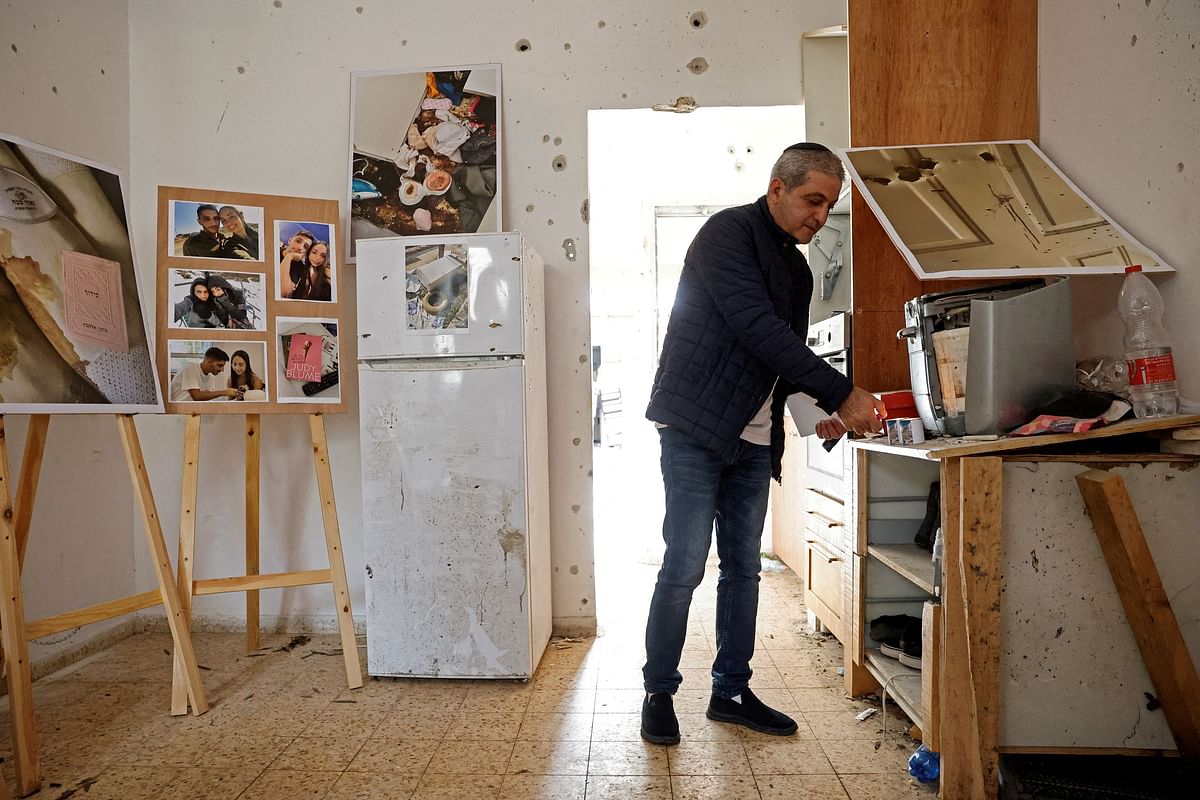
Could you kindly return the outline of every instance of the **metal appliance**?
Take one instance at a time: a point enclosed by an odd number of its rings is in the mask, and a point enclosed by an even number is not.
[[[1070,289],[1066,278],[1045,278],[922,295],[904,303],[906,327],[897,332],[897,337],[907,340],[912,392],[922,422],[929,433],[951,436],[1004,433],[1028,421],[1035,408],[1058,393],[1074,387],[1074,353]],[[934,345],[934,333],[970,328],[966,374],[966,413],[950,414],[945,404]]]
[[[483,678],[531,678],[551,631],[546,390],[542,262],[517,233],[363,239],[357,245],[359,393],[369,675]]]
[[[851,344],[850,314],[846,312],[835,312],[827,318],[810,325],[807,331],[806,342],[813,352],[847,377],[851,376],[850,348]],[[807,482],[813,488],[824,491],[835,496],[840,496],[840,487],[844,484],[846,465],[844,439],[823,441],[816,436],[805,436],[809,471]]]

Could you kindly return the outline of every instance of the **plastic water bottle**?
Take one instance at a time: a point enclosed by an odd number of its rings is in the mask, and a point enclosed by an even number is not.
[[[1124,346],[1131,400],[1136,417],[1149,418],[1170,416],[1178,413],[1178,392],[1170,337],[1162,323],[1164,307],[1161,295],[1139,265],[1126,267],[1126,277],[1120,292],[1118,304],[1125,326]]]
[[[930,782],[938,779],[940,774],[940,756],[937,752],[929,751],[923,743],[910,757],[908,761],[908,770],[910,775],[922,782]]]

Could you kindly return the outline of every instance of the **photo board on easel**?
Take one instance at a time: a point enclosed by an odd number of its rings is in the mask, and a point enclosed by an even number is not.
[[[115,169],[0,133],[0,321],[0,414],[119,413],[162,412],[154,366],[130,241],[123,175]]]
[[[158,195],[157,286],[157,358],[166,410],[171,413],[328,413],[346,410],[339,366],[347,356],[342,352],[341,233],[338,201],[160,186]]]

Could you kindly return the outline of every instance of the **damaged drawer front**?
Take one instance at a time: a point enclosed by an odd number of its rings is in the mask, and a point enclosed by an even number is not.
[[[847,539],[845,521],[845,509],[842,502],[819,491],[808,489],[805,494],[806,511],[805,524],[807,538],[816,538],[822,541],[828,548],[842,556],[848,555],[852,550]]]
[[[839,641],[846,641],[842,610],[843,606],[842,595],[844,556],[817,538],[810,535],[806,540],[804,581],[805,585],[805,604],[821,621]]]

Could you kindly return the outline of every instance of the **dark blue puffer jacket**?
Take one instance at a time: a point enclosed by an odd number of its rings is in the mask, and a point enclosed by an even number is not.
[[[691,437],[728,462],[734,460],[742,431],[763,404],[778,379],[773,401],[771,439],[774,478],[780,479],[784,437],[782,423],[784,400],[799,390],[815,398],[819,407],[831,414],[851,392],[853,383],[817,356],[805,343],[813,281],[809,267],[795,247],[797,241],[774,223],[765,196],[754,203],[723,210],[703,225],[687,251],[646,415]]]

